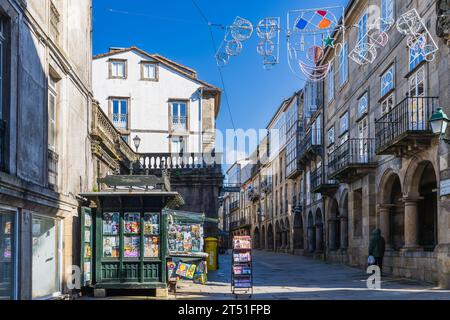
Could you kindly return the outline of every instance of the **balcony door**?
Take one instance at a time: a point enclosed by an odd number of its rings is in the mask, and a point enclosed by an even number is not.
[[[369,118],[365,117],[363,119],[359,121],[358,126],[358,159],[358,163],[364,163],[368,162],[368,153],[369,149],[368,142],[368,119]]]
[[[185,102],[172,102],[172,129],[176,131],[186,131],[187,129],[187,103]]]
[[[410,98],[408,109],[409,119],[409,130],[418,131],[422,131],[426,129],[428,120],[425,112],[426,108],[423,97],[425,97],[425,70],[423,66],[409,78],[409,90],[408,95]]]

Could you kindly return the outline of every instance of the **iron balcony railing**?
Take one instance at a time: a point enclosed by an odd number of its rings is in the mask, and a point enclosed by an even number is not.
[[[310,176],[312,190],[314,191],[318,189],[322,186],[329,185],[334,185],[338,183],[334,180],[328,179],[324,176],[323,168],[318,168],[318,169],[311,173],[311,178]]]
[[[336,173],[348,167],[353,166],[363,166],[374,162],[375,152],[375,143],[374,139],[349,139],[341,145],[335,149],[335,151],[331,153],[329,157],[328,168],[328,173],[329,177],[333,177]]]
[[[429,120],[436,109],[438,105],[438,98],[434,97],[407,97],[379,119],[375,121],[376,141],[376,151],[378,152],[383,149],[394,143],[403,135],[431,132],[431,128]]]
[[[302,134],[300,138],[299,146],[299,150],[298,153],[300,158],[302,158],[307,152],[311,151],[314,147],[318,147],[322,145],[322,133],[320,129],[310,129],[306,134]]]

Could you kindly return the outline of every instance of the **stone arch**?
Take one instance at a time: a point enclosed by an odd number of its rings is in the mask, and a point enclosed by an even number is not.
[[[301,214],[295,214],[294,217],[294,223],[293,227],[294,233],[293,235],[294,239],[294,249],[304,249],[303,229],[303,219]]]
[[[340,218],[339,205],[337,197],[333,197],[330,201],[330,208],[328,216],[329,217],[328,224],[328,239],[329,243],[328,243],[330,250],[336,250],[340,248],[340,236],[341,232],[340,227],[341,229]]]
[[[311,253],[315,251],[316,249],[316,234],[314,224],[314,218],[312,213],[311,210],[308,214],[307,223],[307,233],[308,247],[308,251]]]
[[[260,247],[260,234],[259,229],[257,226],[254,231],[253,247],[256,249],[259,249]]]
[[[274,248],[274,234],[273,225],[271,224],[270,223],[267,229],[267,249],[269,250],[273,250]]]
[[[349,209],[348,194],[348,189],[345,189],[342,194],[340,199],[339,206],[339,218],[338,218],[340,222],[340,249],[347,249],[348,247],[348,215]]]
[[[315,217],[315,221],[316,241],[316,251],[320,252],[323,251],[323,232],[324,228],[323,225],[323,221],[322,212],[320,208],[319,207],[316,211]]]
[[[391,169],[387,169],[381,178],[378,190],[380,195],[378,209],[379,223],[382,234],[386,242],[386,248],[390,249],[399,250],[404,246],[405,242],[404,224],[405,218],[405,206],[403,200],[403,188],[399,174],[398,174]]]
[[[410,219],[408,224],[409,229],[405,229],[405,246],[410,247],[415,247],[419,246],[428,251],[433,251],[438,241],[437,224],[438,202],[438,196],[437,192],[438,186],[438,174],[432,162],[428,160],[419,161],[415,160],[410,165],[405,176],[405,205],[408,211],[408,215],[404,218]]]
[[[260,249],[266,249],[266,230],[264,225],[263,224],[261,234]]]

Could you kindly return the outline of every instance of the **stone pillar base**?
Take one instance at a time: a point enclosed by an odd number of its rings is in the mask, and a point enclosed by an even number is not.
[[[94,289],[94,297],[97,298],[105,298],[106,296],[106,289],[102,289],[98,288],[99,289]]]
[[[438,277],[438,284],[441,288],[446,289],[450,289],[450,244],[439,244],[435,249],[436,257],[436,261]]]
[[[168,288],[156,288],[155,291],[155,297],[158,298],[168,298]]]

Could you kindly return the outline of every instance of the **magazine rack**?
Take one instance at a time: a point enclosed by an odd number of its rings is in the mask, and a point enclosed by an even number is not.
[[[232,254],[231,277],[231,290],[233,295],[238,299],[238,295],[243,295],[241,294],[252,296],[253,294],[253,274],[252,263],[253,257],[252,253],[251,236],[234,236],[232,243]]]

